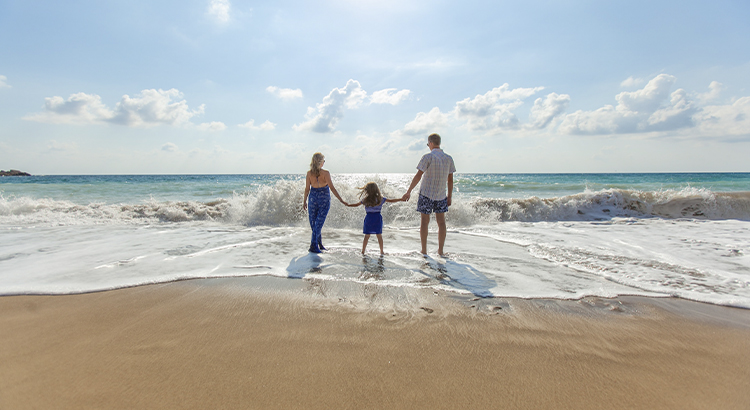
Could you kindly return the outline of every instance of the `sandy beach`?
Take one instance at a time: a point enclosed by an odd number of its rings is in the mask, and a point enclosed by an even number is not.
[[[575,301],[455,298],[434,292],[360,289],[338,289],[306,280],[277,280],[273,286],[249,279],[187,281],[79,295],[0,297],[0,409],[265,408],[393,408],[630,409],[747,409],[750,404],[750,311],[671,299],[621,298],[616,300],[591,298]],[[357,295],[351,301],[341,294]]]

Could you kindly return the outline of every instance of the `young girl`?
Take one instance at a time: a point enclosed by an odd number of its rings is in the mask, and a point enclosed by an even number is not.
[[[363,229],[364,237],[362,248],[362,254],[365,254],[366,248],[371,234],[375,234],[378,241],[381,255],[384,254],[383,247],[382,231],[383,225],[383,221],[381,213],[382,205],[386,202],[400,202],[404,198],[394,199],[387,199],[383,197],[376,183],[370,182],[360,189],[359,198],[365,197],[360,202],[351,204],[347,203],[345,204],[350,207],[356,207],[364,204],[366,212]]]

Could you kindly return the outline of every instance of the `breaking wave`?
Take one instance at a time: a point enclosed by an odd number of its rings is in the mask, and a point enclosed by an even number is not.
[[[455,197],[446,221],[453,226],[467,226],[508,221],[536,222],[541,221],[592,221],[623,217],[630,218],[647,218],[724,220],[729,219],[750,220],[750,192],[713,192],[707,189],[687,188],[680,190],[646,191],[611,189],[584,192],[552,198],[494,199],[460,196]],[[230,197],[207,202],[193,201],[157,201],[150,198],[139,203],[125,204],[90,203],[82,204],[61,200],[0,196],[0,223],[13,224],[61,225],[123,223],[178,223],[200,221],[210,221],[243,226],[293,226],[307,224],[306,212],[302,209],[303,190],[298,182],[280,181],[273,185],[264,187],[252,193],[235,193]],[[414,197],[410,203],[390,203],[385,206],[383,213],[385,224],[395,226],[415,226],[419,224],[419,215],[415,210]],[[337,227],[360,227],[364,213],[361,208],[347,208],[333,198],[326,226]],[[339,191],[344,198],[354,202],[357,190],[353,187],[340,186]],[[383,193],[387,198],[400,196],[386,189]]]

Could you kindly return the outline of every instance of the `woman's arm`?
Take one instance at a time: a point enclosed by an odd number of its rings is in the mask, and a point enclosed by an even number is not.
[[[322,170],[320,171],[325,173],[325,175],[326,179],[331,191],[337,199],[341,202],[346,205],[347,204],[341,197],[335,188],[332,181],[330,174],[330,172]]]
[[[306,177],[306,184],[303,201],[303,209],[307,211],[307,200],[309,193],[311,184],[310,179],[311,173],[312,172],[308,171]]]

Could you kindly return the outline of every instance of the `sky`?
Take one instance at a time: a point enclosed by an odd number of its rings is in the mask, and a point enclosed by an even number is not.
[[[342,0],[300,1],[188,0],[66,1],[0,0],[0,169],[17,169],[36,174],[197,174],[305,173],[314,152],[326,155],[326,168],[335,173],[414,172],[419,158],[427,152],[426,139],[433,132],[442,135],[442,148],[454,158],[458,172],[517,173],[637,172],[750,172],[750,1],[674,1],[542,1]]]

